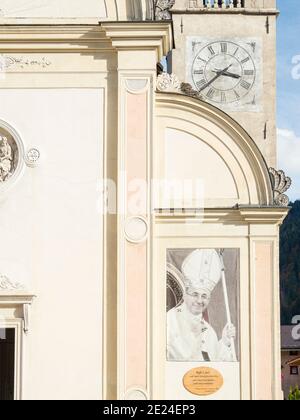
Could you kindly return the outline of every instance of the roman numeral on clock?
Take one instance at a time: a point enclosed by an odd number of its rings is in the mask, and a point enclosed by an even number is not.
[[[245,70],[244,73],[245,76],[253,76],[254,74],[254,70]]]
[[[203,69],[201,70],[194,70],[194,74],[197,75],[203,75],[204,74],[204,70]]]
[[[237,47],[233,55],[236,56],[237,52],[239,51],[239,47]]]
[[[251,86],[251,84],[244,80],[242,80],[241,83],[241,85],[244,89],[249,90]]]
[[[235,90],[234,89],[234,93],[235,95],[237,100],[241,99],[240,98],[240,97],[239,93]]]
[[[198,89],[200,89],[206,84],[206,80],[204,79],[199,80],[201,81],[196,82],[196,85]]]
[[[227,54],[227,43],[221,43],[221,52],[225,54],[226,52]]]
[[[215,52],[212,46],[209,46],[208,49],[210,51],[211,55],[215,55]]]
[[[250,59],[248,56],[247,58],[246,58],[241,61],[243,65],[244,64],[247,63]]]
[[[225,92],[221,92],[221,101],[222,103],[226,103],[227,101],[226,95]]]
[[[211,88],[210,88],[208,92],[206,94],[207,98],[212,99],[213,99],[213,96],[214,98],[216,92],[215,89]]]
[[[198,60],[202,61],[203,63],[207,64],[207,60],[204,59],[198,56],[197,59]]]

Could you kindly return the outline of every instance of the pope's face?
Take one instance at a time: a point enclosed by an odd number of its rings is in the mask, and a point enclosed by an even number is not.
[[[211,297],[209,293],[205,291],[197,289],[189,288],[186,290],[185,297],[185,302],[188,309],[193,315],[198,315],[203,314],[203,313],[207,308],[210,302]]]

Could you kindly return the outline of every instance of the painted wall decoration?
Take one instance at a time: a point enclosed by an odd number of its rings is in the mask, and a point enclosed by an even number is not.
[[[167,254],[167,360],[173,362],[239,362],[239,275],[240,270],[239,255],[239,249],[168,249]]]

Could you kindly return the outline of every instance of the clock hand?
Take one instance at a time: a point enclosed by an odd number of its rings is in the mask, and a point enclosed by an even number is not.
[[[224,76],[225,76],[238,79],[242,77],[241,76],[237,74],[226,71],[225,71],[221,74]],[[219,72],[218,70],[214,70],[213,72],[218,74]]]
[[[223,73],[227,72],[230,67],[232,67],[233,64],[230,65],[224,69],[220,71],[218,71],[216,76],[215,76],[200,89],[199,88],[199,92],[200,92],[207,88],[212,83],[216,80],[223,75]]]
[[[241,78],[241,76],[237,74],[229,72],[225,72],[223,75],[225,76],[234,78],[239,79]]]

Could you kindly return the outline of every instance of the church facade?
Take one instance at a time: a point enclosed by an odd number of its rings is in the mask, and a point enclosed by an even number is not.
[[[278,12],[275,0],[163,0],[159,1],[137,0],[54,0],[50,1],[0,0],[0,224],[2,243],[0,258],[0,399],[25,400],[29,399],[210,400],[282,400],[280,349],[279,257],[279,228],[287,214],[289,201],[285,193],[292,182],[277,166],[276,137],[276,23]]]

